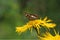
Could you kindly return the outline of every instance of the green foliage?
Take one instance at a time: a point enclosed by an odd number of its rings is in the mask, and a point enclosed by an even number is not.
[[[0,39],[9,39],[10,40],[10,39],[12,40],[12,39],[15,39],[18,40],[21,39],[21,40],[26,38],[27,39],[28,38],[30,40],[34,39],[37,40],[37,38],[36,35],[35,35],[36,33],[33,33],[34,35],[33,36],[31,36],[31,33],[28,31],[26,33],[23,33],[23,35],[20,36],[20,35],[17,34],[15,31],[16,29],[15,29],[17,26],[21,26],[24,25],[26,22],[30,21],[24,16],[24,11],[31,13],[31,14],[38,14],[39,16],[42,16],[42,17],[48,16],[50,18],[55,21],[54,22],[56,22],[58,24],[58,26],[55,28],[59,30],[60,27],[59,27],[60,25],[59,25],[59,22],[60,22],[60,5],[59,4],[60,4],[60,1],[59,0],[49,0],[49,1],[48,0],[0,0]],[[34,37],[33,37],[34,36]],[[35,38],[36,38],[36,39]]]

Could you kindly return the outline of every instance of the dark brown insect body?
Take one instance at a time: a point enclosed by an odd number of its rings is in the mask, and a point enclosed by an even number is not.
[[[24,13],[26,17],[30,20],[34,20],[39,19],[39,16],[36,14],[31,14],[24,12],[26,13]],[[36,31],[39,36],[40,34],[38,32],[37,28],[33,27]]]
[[[37,14],[33,14],[25,13],[25,16],[30,20],[35,20],[39,18]]]

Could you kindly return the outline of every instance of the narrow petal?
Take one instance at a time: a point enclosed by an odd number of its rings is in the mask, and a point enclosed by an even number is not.
[[[52,20],[48,20],[45,22],[52,22]]]
[[[45,21],[47,20],[47,17],[46,17],[42,20]]]

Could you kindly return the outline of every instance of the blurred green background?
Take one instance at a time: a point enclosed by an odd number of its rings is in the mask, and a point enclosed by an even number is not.
[[[28,40],[26,39],[33,40],[37,40],[36,33],[37,32],[30,33],[30,31],[29,30],[24,33],[20,34],[22,35],[17,35],[19,34],[15,32],[17,31],[15,31],[17,26],[21,26],[25,24],[29,21],[24,15],[24,11],[28,12],[32,14],[38,14],[38,15],[43,17],[44,19],[45,16],[49,16],[47,17],[51,19],[58,25],[54,28],[58,31],[60,30],[60,26],[59,28],[60,24],[59,26],[60,22],[60,0],[0,0],[0,39],[2,40],[6,40],[4,39],[9,40],[25,40],[23,39]],[[41,29],[41,32],[45,31],[43,30],[45,29]],[[34,31],[34,30],[33,29],[33,31]]]

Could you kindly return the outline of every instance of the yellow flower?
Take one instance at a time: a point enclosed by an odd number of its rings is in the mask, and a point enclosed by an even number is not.
[[[39,36],[38,35],[39,39],[44,40],[60,40],[60,37],[59,33],[55,32],[55,36],[51,35],[48,31],[45,35],[44,33],[44,37]]]
[[[54,23],[49,23],[53,21],[51,20],[47,20],[47,17],[46,17],[42,20],[41,18],[39,19],[34,20],[30,21],[25,25],[21,27],[16,27],[16,32],[20,33],[21,31],[21,33],[24,32],[29,29],[32,30],[32,28],[36,28],[39,34],[40,25],[41,26],[49,28],[52,28],[56,26],[56,24]]]

